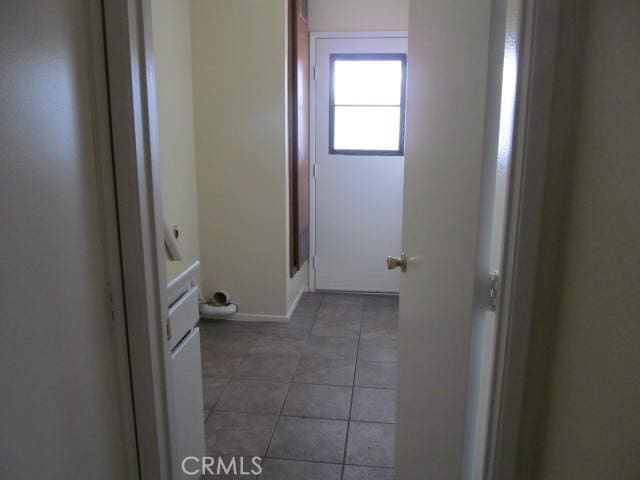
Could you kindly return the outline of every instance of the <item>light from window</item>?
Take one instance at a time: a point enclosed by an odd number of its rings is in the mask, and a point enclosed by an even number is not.
[[[331,54],[331,72],[332,76],[330,114],[330,153],[341,154],[374,155],[403,155],[404,131],[404,96],[406,72],[406,54],[372,54],[368,55],[352,54]]]

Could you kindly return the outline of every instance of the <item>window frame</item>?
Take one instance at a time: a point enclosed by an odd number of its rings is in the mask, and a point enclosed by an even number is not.
[[[369,53],[365,54],[357,53],[335,53],[330,55],[329,62],[330,67],[329,104],[329,154],[344,155],[373,156],[404,156],[405,152],[405,122],[406,100],[407,66],[407,53]],[[402,78],[401,79],[401,92],[400,105],[357,105],[365,107],[400,107],[399,143],[398,149],[392,150],[350,149],[337,149],[334,147],[335,127],[335,62],[340,60],[363,61],[378,61],[383,60],[401,61]]]

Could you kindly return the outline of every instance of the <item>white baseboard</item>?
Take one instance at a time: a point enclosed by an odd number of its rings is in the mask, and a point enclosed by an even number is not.
[[[288,320],[291,318],[297,307],[304,294],[304,293],[308,292],[308,287],[306,287],[301,289],[298,293],[287,314],[287,318]]]
[[[241,313],[237,313],[229,316],[220,317],[220,320],[224,320],[240,322],[269,322],[286,323],[289,321],[289,317],[284,315],[277,315],[255,314]]]
[[[255,314],[243,313],[239,312],[225,317],[220,317],[220,319],[225,320],[241,322],[264,322],[287,323],[295,311],[304,293],[308,291],[307,287],[301,289],[288,311],[286,315],[277,315]]]
[[[354,294],[358,295],[371,296],[399,296],[399,291],[395,290],[374,290],[376,291],[368,290],[361,290],[339,289],[334,288],[328,289],[324,288],[316,287],[315,292],[324,293]]]

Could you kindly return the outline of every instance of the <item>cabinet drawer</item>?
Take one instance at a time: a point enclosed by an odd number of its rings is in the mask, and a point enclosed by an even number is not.
[[[171,306],[169,310],[169,320],[171,336],[168,343],[171,351],[178,343],[197,323],[199,319],[198,287],[193,287],[182,297]]]

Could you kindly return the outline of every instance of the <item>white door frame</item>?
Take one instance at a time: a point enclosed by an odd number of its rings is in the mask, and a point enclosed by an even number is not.
[[[483,478],[495,480],[508,480],[514,478],[528,353],[541,219],[551,110],[559,10],[559,0],[521,0],[520,45],[511,173],[507,199],[507,209],[500,291],[496,313],[497,334],[489,410],[489,419],[484,474]]]
[[[151,43],[150,0],[125,0],[120,2],[104,1],[113,143],[124,287],[124,302],[127,313],[131,367],[141,479],[170,480],[177,472],[179,466],[174,464],[174,423],[168,350],[164,335],[167,309],[164,291],[165,280],[161,206],[159,193],[155,95]],[[522,45],[519,72],[513,166],[508,202],[503,280],[498,310],[498,335],[485,479],[511,479],[514,471],[528,343],[540,224],[552,86],[558,11],[557,0],[521,0],[523,4]],[[310,140],[311,182],[310,253],[315,254],[315,187],[312,174],[315,161],[315,87],[313,79],[310,86]],[[315,40],[326,38],[406,37],[408,32],[313,32],[311,36],[310,67],[312,80],[315,61]],[[312,261],[310,262],[310,291],[315,289]]]
[[[120,393],[124,439],[124,445],[128,479],[138,478],[139,464],[138,450],[136,436],[129,349],[127,343],[127,321],[125,312],[123,292],[124,287],[121,264],[121,248],[119,238],[116,186],[114,176],[115,161],[112,148],[111,126],[109,122],[110,112],[105,47],[104,14],[99,1],[95,2],[87,2],[87,13],[90,26],[91,72],[91,82],[93,86],[92,103],[91,107],[96,141],[98,191],[101,213],[101,232],[105,252],[104,259],[107,278],[107,291],[110,304],[113,345]]]
[[[163,238],[163,224],[160,198],[159,163],[157,144],[157,126],[151,31],[150,0],[102,0],[104,17],[112,144],[123,286],[122,305],[126,312],[126,326],[129,344],[129,355],[139,469],[139,478],[143,480],[169,480],[177,477],[179,466],[175,464],[175,431],[168,343],[165,335],[168,316]]]

